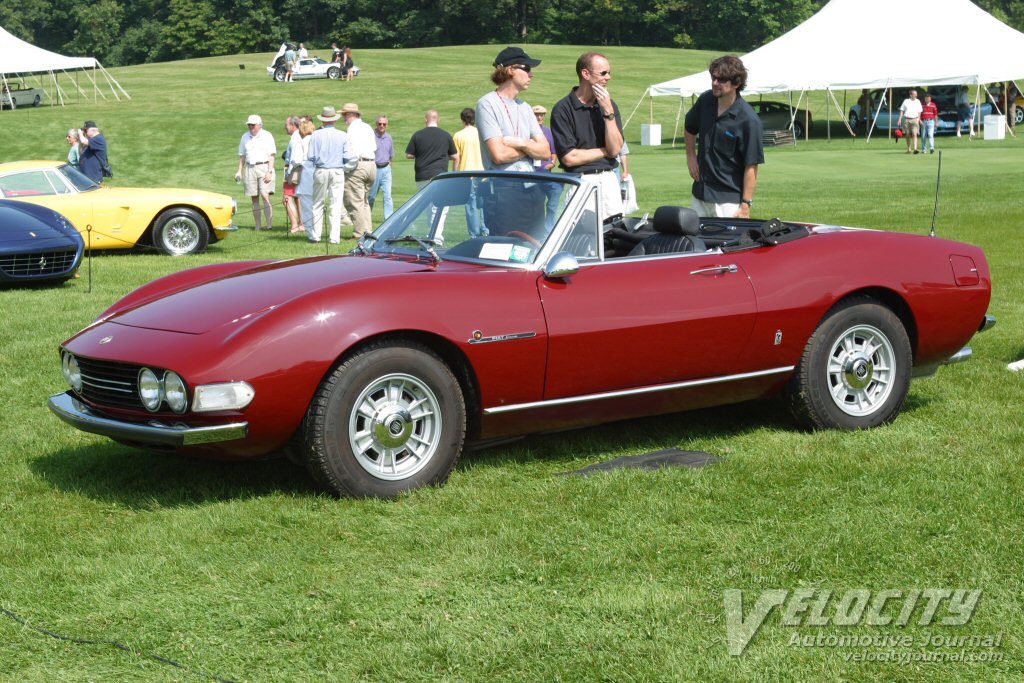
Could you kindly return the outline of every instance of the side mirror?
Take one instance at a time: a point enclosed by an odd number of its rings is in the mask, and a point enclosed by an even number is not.
[[[580,268],[579,264],[575,256],[567,250],[554,254],[545,267],[544,274],[547,279],[560,279],[569,277],[578,273]]]

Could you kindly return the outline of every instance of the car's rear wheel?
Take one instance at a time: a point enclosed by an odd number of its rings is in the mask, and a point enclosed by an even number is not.
[[[330,67],[327,71],[327,78],[336,80],[341,77],[341,72],[340,68],[335,66],[336,67]]]
[[[841,302],[821,322],[808,342],[788,389],[791,409],[798,421],[814,429],[859,429],[873,427],[893,421],[902,408],[909,390],[912,356],[908,335],[901,321],[890,309],[871,299],[860,297]]]
[[[856,130],[860,123],[857,113],[853,111],[851,111],[848,118],[849,124],[852,129]]]
[[[210,231],[206,221],[199,213],[192,209],[180,207],[165,210],[155,222],[153,232],[153,244],[163,253],[174,256],[199,253],[205,250],[209,241]]]
[[[337,494],[361,497],[393,498],[406,490],[445,482],[461,454],[465,435],[466,411],[461,387],[449,367],[428,348],[411,341],[393,341],[370,345],[346,360],[323,381],[308,409],[303,428],[309,470],[317,480]]]
[[[1015,109],[1015,114],[1014,118],[1017,125],[1024,124],[1024,107],[1018,106]]]
[[[277,68],[274,72],[273,77],[275,81],[280,82],[284,82],[287,71],[286,68],[282,66]]]
[[[793,125],[793,132],[795,138],[800,139],[804,137],[804,126],[802,122],[794,120]]]
[[[37,107],[40,106],[41,102],[41,96],[37,93],[34,97],[33,103],[33,107]]]

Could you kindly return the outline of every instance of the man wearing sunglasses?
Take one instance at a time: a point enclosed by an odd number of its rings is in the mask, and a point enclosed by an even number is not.
[[[740,58],[730,55],[715,59],[709,66],[713,88],[701,95],[693,108],[687,113],[685,121],[685,140],[688,169],[692,180],[692,208],[701,216],[749,218],[756,187],[758,165],[764,163],[762,124],[751,107],[739,94],[746,86],[747,72]]]
[[[623,144],[622,126],[619,110],[608,90],[608,83],[611,79],[611,68],[608,59],[600,53],[589,52],[580,56],[576,63],[579,85],[553,107],[551,118],[551,127],[557,155],[564,170],[571,173],[580,173],[590,182],[599,186],[602,205],[602,219],[606,221],[623,214],[623,207],[619,183],[614,171],[618,164],[617,159]]]
[[[491,80],[498,87],[479,99],[476,108],[476,124],[479,131],[484,167],[489,170],[532,171],[534,159],[545,159],[549,154],[549,147],[529,105],[520,98],[520,94],[529,88],[533,77],[532,69],[540,64],[542,60],[530,58],[520,47],[507,47],[499,53],[494,62]]]

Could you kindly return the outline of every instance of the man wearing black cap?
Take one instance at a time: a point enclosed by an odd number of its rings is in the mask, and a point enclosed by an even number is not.
[[[620,113],[607,88],[611,75],[610,63],[604,54],[589,52],[580,56],[576,63],[579,85],[553,107],[551,118],[551,126],[555,144],[555,151],[565,172],[581,173],[591,183],[599,186],[602,205],[602,219],[606,220],[623,213],[621,194],[618,181],[613,171],[618,165],[617,158],[623,144],[623,138]]]
[[[107,154],[107,143],[104,136],[99,130],[95,121],[87,120],[83,125],[83,135],[80,140],[83,147],[80,159],[80,169],[85,175],[98,184],[102,184],[103,176],[109,174],[109,164]],[[108,169],[107,174],[104,173],[104,169]]]
[[[476,109],[476,122],[480,135],[484,166],[490,170],[533,171],[533,159],[546,159],[550,154],[547,142],[528,104],[518,96],[529,87],[533,76],[532,69],[540,64],[541,60],[531,58],[519,47],[507,47],[499,53],[493,64],[494,68],[491,79],[498,89],[479,98]]]

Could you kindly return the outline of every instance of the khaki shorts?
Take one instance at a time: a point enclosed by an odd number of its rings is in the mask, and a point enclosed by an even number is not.
[[[275,182],[272,168],[269,163],[252,165],[245,164],[243,178],[245,195],[251,197],[261,194],[266,195],[273,194],[275,190]],[[271,181],[268,183],[263,181],[268,169],[271,173]]]
[[[918,134],[920,133],[920,119],[906,119],[904,123],[905,129],[905,133],[909,135]]]

